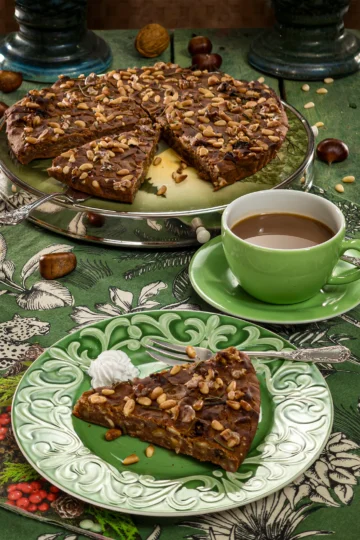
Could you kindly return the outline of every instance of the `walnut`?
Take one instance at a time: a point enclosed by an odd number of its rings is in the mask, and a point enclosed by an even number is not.
[[[136,36],[135,45],[136,50],[143,56],[149,58],[155,58],[164,52],[170,44],[170,36],[165,28],[158,24],[149,24],[141,29]]]

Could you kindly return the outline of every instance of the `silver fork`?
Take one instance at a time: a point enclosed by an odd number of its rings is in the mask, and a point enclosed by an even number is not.
[[[250,357],[261,358],[273,358],[294,361],[318,363],[340,363],[349,359],[351,352],[347,347],[339,345],[312,349],[299,349],[291,351],[242,351]],[[196,357],[190,358],[187,353],[187,346],[177,345],[152,338],[145,346],[147,353],[156,360],[174,365],[184,362],[193,362],[204,361],[210,359],[214,353],[208,349],[200,347],[190,347],[196,352]]]

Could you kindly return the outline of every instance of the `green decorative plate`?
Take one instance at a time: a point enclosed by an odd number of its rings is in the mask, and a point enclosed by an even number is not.
[[[249,295],[241,286],[229,268],[222,245],[221,236],[218,236],[207,243],[197,251],[192,259],[189,270],[190,281],[196,292],[209,304],[223,312],[252,321],[273,324],[302,324],[325,320],[336,317],[356,307],[360,301],[360,281],[342,285],[330,286],[324,286],[315,296],[308,300],[300,303],[289,305],[276,305],[263,302]],[[353,267],[352,265],[341,260],[336,266],[335,275]],[[358,253],[353,250],[348,250],[347,255],[357,257]]]
[[[92,425],[71,416],[72,407],[81,393],[91,387],[87,371],[91,361],[106,349],[124,349],[139,368],[142,376],[164,367],[162,363],[154,363],[144,350],[144,345],[148,339],[155,336],[173,343],[199,345],[215,351],[231,345],[254,350],[280,350],[292,348],[290,344],[269,331],[232,317],[202,312],[180,311],[155,311],[127,315],[94,324],[62,339],[37,359],[27,371],[18,387],[13,404],[13,426],[19,446],[31,465],[56,486],[78,498],[102,507],[128,513],[158,516],[193,515],[233,508],[261,498],[285,486],[304,471],[319,456],[331,430],[333,412],[330,392],[318,369],[314,365],[276,361],[254,361],[261,387],[262,405],[258,430],[247,458],[236,473],[229,473],[213,465],[157,447],[153,458],[146,458],[144,451],[147,444],[125,435],[110,443],[104,440],[105,428]],[[141,458],[137,464],[127,467],[120,460],[134,452]]]

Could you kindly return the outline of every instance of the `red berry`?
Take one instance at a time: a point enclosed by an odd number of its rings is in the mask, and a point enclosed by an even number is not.
[[[29,498],[30,502],[36,504],[40,503],[42,501],[42,497],[38,494],[40,493],[36,491],[37,492],[32,493]]]
[[[17,500],[21,498],[22,496],[22,492],[19,490],[13,490],[8,493],[8,499],[11,500]]]
[[[41,485],[40,482],[36,481],[34,481],[30,483],[31,487],[33,491],[36,491],[41,489]]]
[[[47,499],[50,501],[55,501],[58,497],[58,495],[54,493],[50,493],[47,495]]]
[[[51,486],[50,488],[50,492],[54,493],[58,493],[60,491],[58,487],[54,486]]]
[[[24,508],[24,509],[28,507],[30,503],[29,504],[29,500],[25,497],[22,497],[16,501],[16,506],[20,508]]]
[[[15,502],[10,500],[8,500],[7,499],[6,504],[13,506],[15,506]]]
[[[47,491],[46,491],[43,489],[42,489],[37,492],[42,498],[43,499],[47,497]]]
[[[11,423],[11,421],[10,417],[6,416],[8,417],[1,417],[0,415],[0,425],[6,425],[10,423]]]
[[[0,435],[0,441],[4,440],[6,437],[6,435],[4,434],[2,435]]]
[[[12,405],[8,406],[7,405],[6,410],[8,412],[10,412],[12,407],[10,406]]]
[[[42,512],[44,512],[48,510],[49,508],[49,504],[45,502],[44,502],[38,506],[38,509]]]
[[[30,504],[27,508],[27,509],[29,512],[33,512],[37,511],[38,507],[36,504]]]
[[[8,430],[8,428],[4,427],[0,427],[0,435],[6,435],[6,434]]]
[[[17,484],[11,484],[13,485],[9,485],[7,488],[7,491],[10,492],[18,489]]]
[[[32,492],[32,488],[30,483],[28,482],[26,483],[22,483],[18,484],[18,487],[23,493],[28,494]]]

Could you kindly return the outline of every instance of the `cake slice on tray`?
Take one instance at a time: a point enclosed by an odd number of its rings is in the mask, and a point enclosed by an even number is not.
[[[117,135],[107,136],[67,151],[56,158],[48,170],[49,175],[66,184],[78,190],[96,196],[128,203],[132,203],[139,188],[145,179],[147,172],[155,153],[160,134],[159,127],[146,119],[141,119],[135,129]]]
[[[120,428],[124,433],[140,439],[193,457],[201,461],[209,461],[228,471],[235,472],[246,457],[257,429],[260,409],[260,392],[259,383],[250,360],[246,355],[232,347],[218,353],[210,360],[188,364],[176,365],[170,369],[155,373],[142,379],[137,378],[132,381],[118,383],[112,387],[102,387],[87,391],[79,399],[74,408],[73,413],[78,418],[113,429]]]

